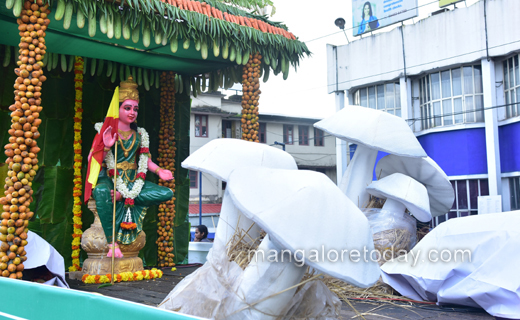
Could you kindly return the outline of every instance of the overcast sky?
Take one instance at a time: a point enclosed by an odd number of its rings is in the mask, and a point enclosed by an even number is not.
[[[281,73],[275,77],[272,73],[267,83],[261,83],[260,113],[323,118],[335,113],[334,94],[327,94],[326,77],[326,48],[326,44],[341,45],[347,44],[347,38],[333,22],[340,17],[346,20],[345,31],[350,41],[354,41],[360,37],[353,38],[352,23],[351,0],[324,0],[318,1],[302,0],[298,1],[280,0],[273,0],[277,12],[271,17],[271,21],[282,21],[289,27],[289,31],[293,32],[300,40],[306,43],[312,55],[301,60],[300,66],[296,72],[291,68],[288,79],[284,81]],[[428,17],[430,13],[439,9],[438,0],[418,0],[419,12],[419,17],[405,21],[405,24],[412,24],[422,18]],[[382,29],[380,32],[386,32],[397,26],[393,25]],[[457,7],[465,8],[465,1],[457,3]],[[479,0],[466,0],[468,6]],[[337,34],[323,37],[333,33]]]

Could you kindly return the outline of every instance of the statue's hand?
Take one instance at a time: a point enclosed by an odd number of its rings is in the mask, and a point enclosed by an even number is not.
[[[120,192],[116,191],[116,201],[120,201],[122,200],[122,196],[121,196]],[[111,201],[114,197],[114,190],[111,190]]]
[[[159,178],[163,180],[168,181],[173,179],[173,175],[172,175],[171,171],[164,169],[160,169],[158,173]]]
[[[117,133],[114,133],[113,137],[112,134],[112,128],[110,125],[105,131],[103,134],[103,141],[105,145],[107,148],[111,148],[114,144],[116,140],[117,136]]]

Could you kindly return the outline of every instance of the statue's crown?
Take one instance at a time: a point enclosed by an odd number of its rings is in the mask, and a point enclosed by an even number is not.
[[[136,82],[134,81],[132,76],[130,75],[126,81],[122,81],[120,84],[119,95],[119,102],[122,102],[129,99],[139,101],[139,95],[137,87],[138,86]]]

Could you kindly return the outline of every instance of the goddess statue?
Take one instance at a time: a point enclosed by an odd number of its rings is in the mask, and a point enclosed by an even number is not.
[[[121,82],[119,92],[119,121],[117,133],[112,133],[113,128],[109,125],[102,134],[100,130],[103,123],[96,124],[96,129],[102,136],[104,146],[103,157],[104,161],[95,187],[92,192],[96,205],[99,217],[108,243],[112,243],[113,205],[114,191],[113,177],[117,170],[116,193],[116,213],[115,234],[116,242],[115,257],[119,258],[123,257],[118,244],[129,244],[136,240],[138,234],[142,231],[143,221],[149,207],[171,199],[174,195],[170,188],[157,185],[145,180],[147,169],[153,172],[166,181],[174,179],[171,171],[161,168],[151,160],[151,156],[149,152],[149,136],[144,128],[138,128],[135,122],[137,118],[139,109],[139,96],[136,83],[131,76],[125,81]],[[114,159],[113,148],[117,148],[117,166]],[[112,250],[108,250],[108,257],[112,256]]]

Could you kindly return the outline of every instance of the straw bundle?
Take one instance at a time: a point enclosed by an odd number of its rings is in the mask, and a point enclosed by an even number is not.
[[[248,233],[254,224],[254,223],[246,230],[240,228],[236,228],[234,234],[229,241],[227,245],[227,253],[229,260],[235,262],[244,270],[249,264],[264,237],[266,234],[263,230],[258,238],[252,238]]]
[[[412,235],[409,230],[405,229],[390,229],[373,234],[374,246],[379,253],[381,257],[378,262],[380,266],[386,262],[390,260],[406,253],[410,250]]]
[[[374,208],[381,209],[383,206],[386,200],[387,199],[383,199],[372,196],[370,196],[370,198],[366,208]]]

